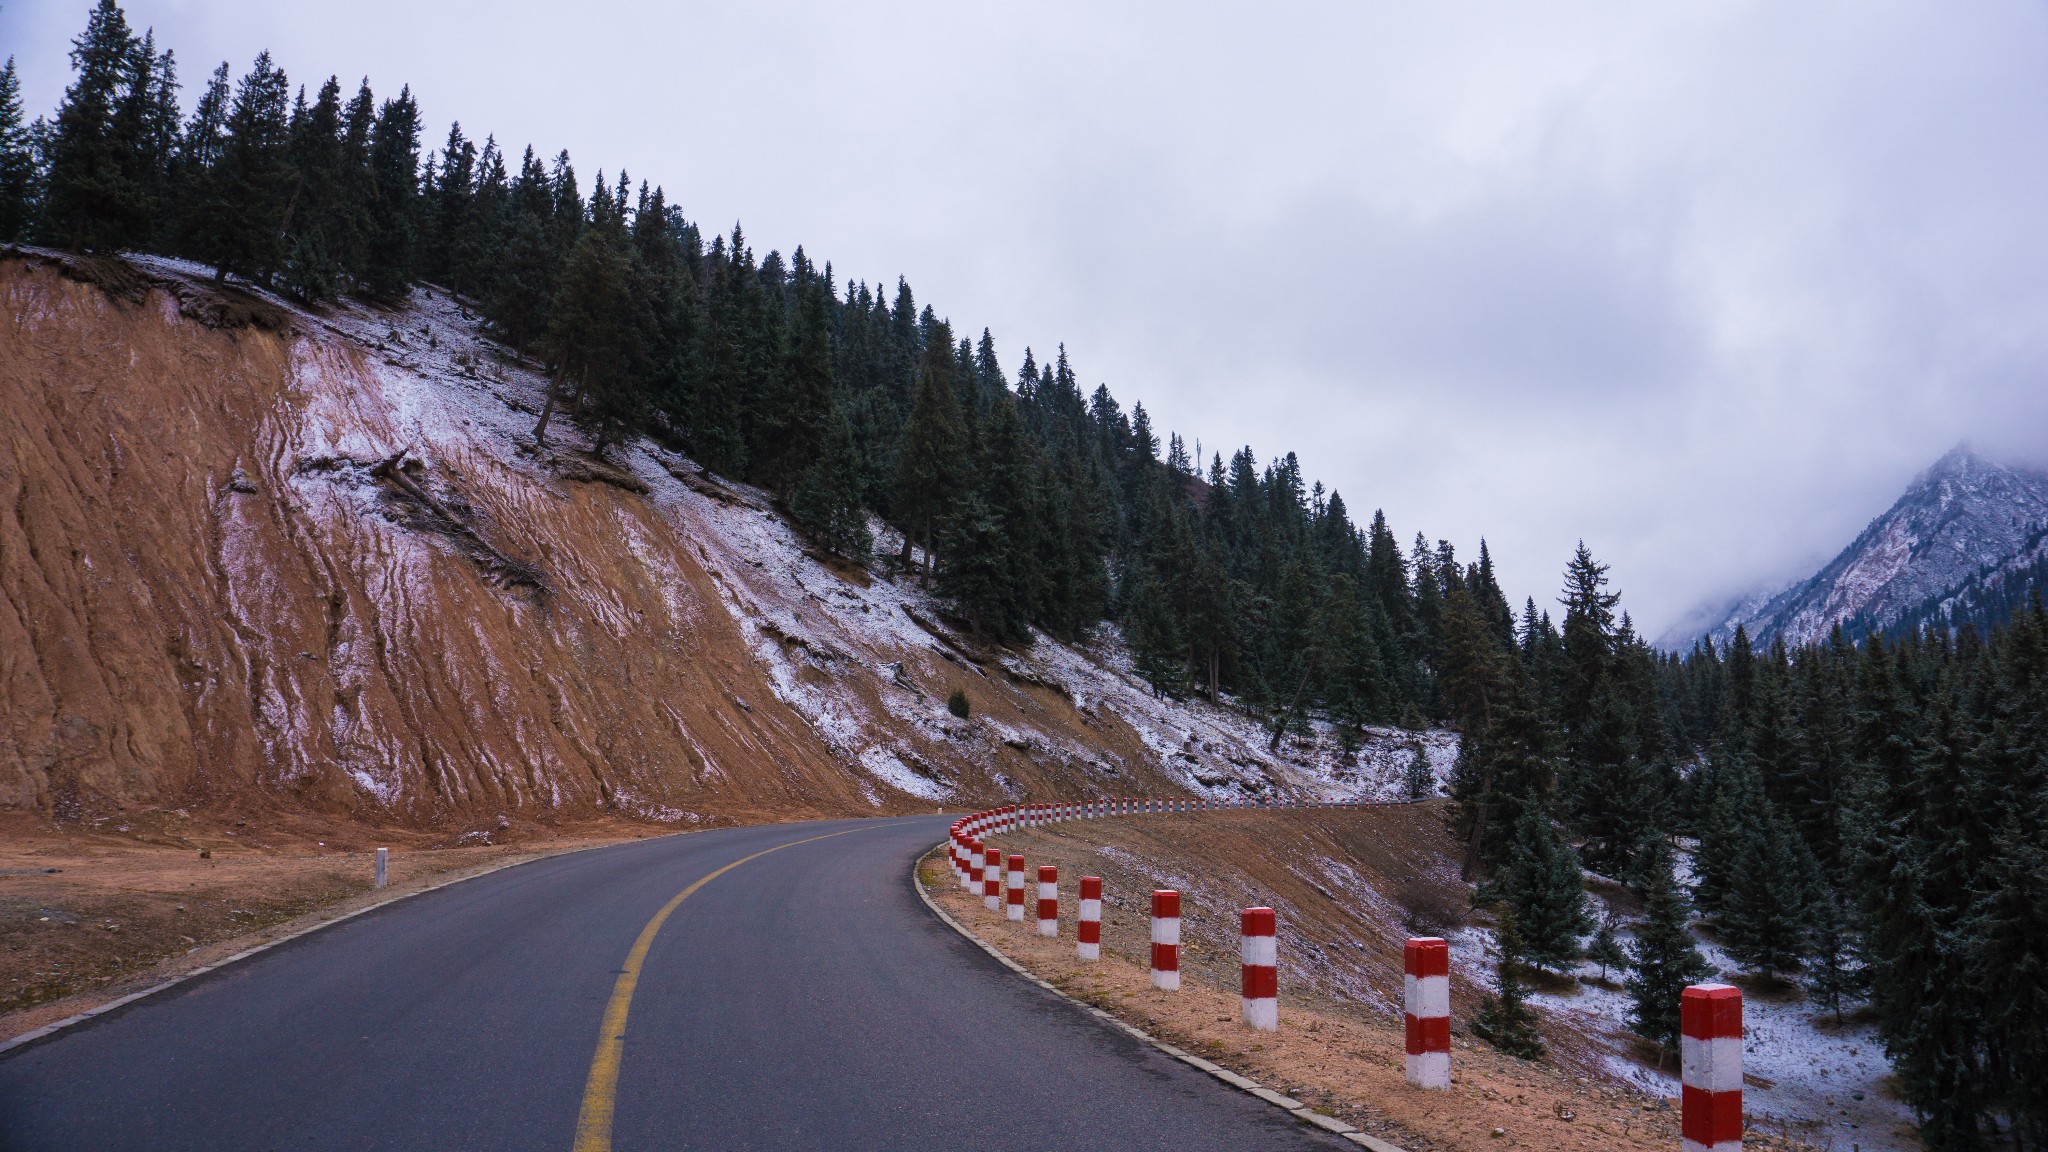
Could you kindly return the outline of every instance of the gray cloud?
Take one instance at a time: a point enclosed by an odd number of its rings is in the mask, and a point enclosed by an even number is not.
[[[1209,448],[1293,449],[1360,512],[1383,505],[1399,531],[1493,544],[1513,594],[1548,595],[1575,539],[1609,560],[1639,619],[1654,633],[1701,599],[1811,570],[1956,439],[2014,458],[2048,457],[2048,16],[2031,4],[1396,5],[903,5],[885,11],[839,4],[434,6],[394,0],[316,6],[135,0],[130,15],[178,50],[189,87],[222,57],[239,72],[265,46],[297,80],[368,74],[381,93],[410,81],[439,134],[451,118],[517,147],[570,148],[585,179],[626,162],[714,228],[742,218],[759,247],[803,244],[847,275],[892,281],[899,272],[958,323],[993,327],[1008,364],[1064,339],[1082,371]],[[61,53],[87,7],[80,1],[0,10],[0,40],[20,57],[31,106],[50,107],[66,79]]]

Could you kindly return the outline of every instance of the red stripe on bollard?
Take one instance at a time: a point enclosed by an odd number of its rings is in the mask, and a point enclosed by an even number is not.
[[[1176,890],[1154,890],[1151,899],[1151,982],[1153,987],[1164,990],[1178,990],[1180,986],[1179,958],[1181,898]]]
[[[1260,906],[1243,910],[1241,914],[1241,988],[1243,1021],[1256,1030],[1277,1031],[1277,919],[1273,908]]]
[[[1011,854],[1008,859],[1007,919],[1021,922],[1024,918],[1024,880],[1025,858],[1019,854]]]
[[[1076,955],[1081,960],[1095,960],[1100,958],[1100,926],[1102,891],[1102,878],[1095,876],[1085,876],[1080,880],[1077,907]]]
[[[1406,1046],[1406,1074],[1409,1082],[1424,1088],[1449,1088],[1450,1081],[1448,944],[1440,938],[1410,938],[1404,948],[1404,995]]]
[[[1057,866],[1045,865],[1038,869],[1038,889],[1037,912],[1039,935],[1057,938],[1058,910],[1057,887]]]
[[[1711,983],[1686,987],[1681,996],[1682,1138],[1684,1152],[1740,1152],[1743,1128],[1742,1042],[1743,1038],[1741,990],[1726,984]]]

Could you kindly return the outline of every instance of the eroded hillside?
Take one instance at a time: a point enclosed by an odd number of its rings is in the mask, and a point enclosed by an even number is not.
[[[161,261],[85,264],[30,250],[0,259],[9,326],[0,338],[0,508],[0,807],[68,821],[126,809],[293,810],[418,825],[617,814],[668,823],[889,810],[1040,795],[1104,795],[1176,789],[1363,795],[1391,790],[1418,737],[1386,731],[1351,754],[1325,736],[1269,750],[1258,724],[1228,709],[1159,700],[1141,689],[1110,640],[1077,649],[1042,638],[1027,652],[986,650],[953,633],[920,589],[811,554],[759,493],[709,476],[684,457],[643,441],[595,459],[566,427],[540,447],[529,436],[544,384],[535,367],[485,340],[465,305],[429,289],[395,313],[353,306],[317,313],[210,285],[203,271]],[[1442,735],[1421,738],[1441,770],[1453,749]],[[956,687],[973,703],[965,721],[944,705]]]

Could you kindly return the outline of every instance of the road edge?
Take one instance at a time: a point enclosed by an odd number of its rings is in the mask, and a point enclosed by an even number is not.
[[[922,864],[944,850],[947,845],[943,841],[913,859],[909,883],[927,909],[950,928],[1027,981],[1078,1010],[1243,1093],[1289,1112],[1299,1121],[1328,1131],[1375,1152],[1406,1152],[1397,1146],[1336,1119],[1316,1112],[1303,1103],[1166,1042],[1100,1008],[1077,999],[1033,973],[983,939],[934,903],[919,876]]]
[[[604,843],[581,845],[488,866],[480,870],[437,881],[424,887],[393,895],[360,908],[309,925],[235,953],[220,960],[178,974],[150,986],[7,1039],[0,1041],[0,1059],[6,1059],[21,1049],[47,1039],[59,1033],[90,1022],[183,983],[197,979],[265,952],[373,911],[452,886],[519,866],[626,843],[639,843],[666,837],[650,837]],[[667,835],[687,835],[700,830],[692,829]]]

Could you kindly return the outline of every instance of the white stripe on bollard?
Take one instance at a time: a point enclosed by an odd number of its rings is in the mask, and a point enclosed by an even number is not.
[[[1024,918],[1024,857],[1019,854],[1011,854],[1008,859],[1007,886],[1007,919],[1022,922]]]
[[[1681,996],[1682,1152],[1741,1152],[1743,1133],[1743,1048],[1742,999],[1740,990],[1727,984],[1710,983],[1685,987]]]
[[[1100,932],[1102,881],[1100,877],[1086,876],[1080,882],[1077,909],[1076,956],[1083,960],[1096,960],[1100,958]]]
[[[1058,934],[1058,917],[1057,876],[1056,865],[1043,865],[1038,870],[1037,914],[1039,935],[1056,938]]]
[[[1246,908],[1241,914],[1241,989],[1243,1021],[1255,1030],[1277,1031],[1277,932],[1276,913],[1271,907]]]
[[[1181,918],[1180,893],[1170,890],[1156,890],[1152,893],[1151,912],[1151,982],[1153,987],[1176,992],[1180,987],[1179,953]]]
[[[1450,1087],[1449,982],[1448,944],[1441,938],[1410,938],[1404,948],[1404,996],[1406,1043],[1406,1074],[1409,1082],[1421,1087],[1441,1089]]]

